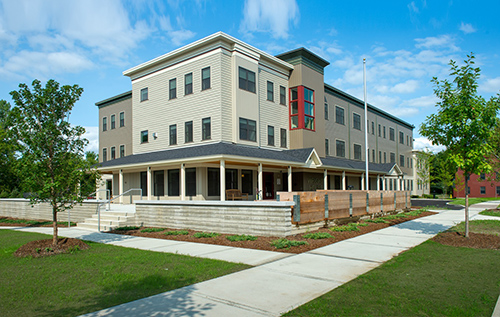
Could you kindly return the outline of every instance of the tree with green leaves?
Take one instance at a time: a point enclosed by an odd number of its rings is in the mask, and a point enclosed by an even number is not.
[[[444,150],[433,155],[433,158],[431,164],[431,183],[436,186],[440,188],[445,195],[449,195],[450,190],[453,186],[456,172],[456,168],[453,163],[449,161],[447,150]]]
[[[53,217],[53,244],[57,245],[57,212],[71,209],[75,204],[83,200],[79,187],[82,181],[90,177],[96,179],[98,175],[97,171],[83,157],[84,148],[88,142],[83,136],[85,129],[79,126],[73,126],[68,122],[69,114],[84,90],[77,85],[71,86],[67,85],[61,86],[55,80],[49,80],[43,88],[39,80],[34,80],[32,84],[32,90],[25,84],[19,84],[19,90],[10,92],[15,105],[12,111],[12,132],[20,143],[19,171],[24,190],[30,193],[31,204],[46,202],[51,205]]]
[[[431,174],[430,173],[431,161],[433,158],[433,154],[428,151],[417,151],[416,154],[417,163],[416,164],[416,169],[417,181],[422,187],[422,195],[427,187],[430,186],[431,177],[430,179]]]
[[[19,185],[19,179],[16,172],[16,168],[17,162],[15,154],[19,147],[16,139],[12,137],[11,130],[11,107],[9,103],[4,100],[0,100],[0,193],[10,194],[18,189]]]
[[[434,93],[440,100],[436,105],[438,109],[437,113],[428,116],[420,128],[420,134],[432,141],[433,144],[446,146],[450,161],[465,173],[465,186],[467,190],[467,179],[469,175],[490,172],[492,167],[488,158],[492,151],[492,147],[489,141],[494,130],[497,114],[500,107],[500,96],[491,97],[487,102],[477,91],[480,68],[474,66],[475,57],[471,53],[465,61],[465,65],[459,66],[454,60],[450,61],[452,82],[448,80],[438,80],[436,76],[432,80],[435,86]],[[465,224],[465,236],[469,237],[469,213],[468,194],[466,189]]]

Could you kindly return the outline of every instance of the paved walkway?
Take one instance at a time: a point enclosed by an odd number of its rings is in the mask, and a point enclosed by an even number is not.
[[[256,265],[256,267],[185,287],[88,314],[85,316],[149,316],[154,315],[183,316],[276,316],[293,309],[369,271],[402,252],[423,242],[440,232],[462,221],[464,217],[463,211],[443,211],[436,215],[414,220],[339,242],[301,254],[293,255],[275,252],[244,249],[174,241],[96,233],[74,228],[61,228],[60,235],[123,246],[163,252],[170,252]],[[484,218],[477,215],[479,211],[497,206],[500,202],[478,204],[471,208],[471,219]],[[18,228],[15,230],[50,233],[52,228]]]

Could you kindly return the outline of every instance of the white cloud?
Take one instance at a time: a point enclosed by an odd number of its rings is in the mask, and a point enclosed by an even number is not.
[[[464,34],[468,34],[476,32],[476,30],[471,24],[467,23],[461,22],[461,24],[459,28]]]
[[[92,126],[88,127],[84,127],[86,131],[83,137],[90,141],[89,142],[85,149],[85,151],[92,151],[98,153],[99,153],[99,138],[98,127],[95,127]]]
[[[408,7],[411,12],[418,13],[420,12],[418,8],[415,3],[415,1],[413,1],[409,3],[408,6]]]
[[[178,46],[195,36],[195,33],[191,31],[187,30],[178,30],[176,31],[170,31],[169,34],[171,37],[172,42],[173,44]]]
[[[419,86],[418,81],[411,79],[401,83],[399,83],[394,86],[390,89],[391,92],[401,94],[412,93],[416,91],[416,90]]]
[[[455,39],[449,35],[442,35],[437,37],[433,37],[419,38],[414,40],[417,42],[416,46],[417,48],[434,49],[438,48],[443,49],[443,48],[448,49],[452,51],[458,51],[459,49],[455,44]]]
[[[479,89],[484,92],[491,93],[500,93],[500,77],[495,77],[497,78],[492,78],[487,80],[479,85]]]
[[[434,95],[429,95],[427,96],[423,96],[408,100],[404,102],[405,104],[406,105],[411,107],[426,108],[433,106],[437,105],[435,104],[440,100]]]
[[[426,150],[430,151],[434,153],[440,152],[446,149],[447,148],[441,145],[433,145],[431,141],[424,137],[417,137],[414,142],[414,149],[419,150]]]
[[[290,22],[296,24],[299,18],[299,8],[295,0],[275,0],[271,1],[265,0],[246,0],[243,13],[244,17],[240,25],[240,32],[247,34],[253,32],[270,32],[274,38],[288,38],[289,26]]]

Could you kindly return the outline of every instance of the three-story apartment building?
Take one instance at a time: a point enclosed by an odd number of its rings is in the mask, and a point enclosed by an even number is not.
[[[373,106],[368,105],[368,117],[364,118],[364,103],[355,97],[324,83],[324,68],[330,63],[303,47],[274,57],[226,34],[219,32],[125,71],[124,75],[131,78],[132,91],[95,103],[99,108],[100,134],[100,171],[109,174],[113,195],[120,194],[131,188],[141,188],[143,196],[153,199],[177,199],[185,200],[216,199],[225,200],[225,189],[239,189],[254,199],[274,199],[277,191],[329,189],[365,189],[365,158],[369,161],[370,189],[405,190],[412,191],[414,185],[413,126]],[[368,123],[369,157],[365,157],[364,141],[365,119]]]

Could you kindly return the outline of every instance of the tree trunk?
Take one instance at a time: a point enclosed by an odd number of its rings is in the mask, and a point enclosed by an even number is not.
[[[58,241],[58,236],[57,219],[57,210],[56,206],[54,206],[52,207],[53,211],[53,236],[52,243],[53,245],[57,245]]]
[[[468,200],[469,196],[468,191],[468,181],[469,173],[464,173],[465,177],[465,237],[468,238],[469,238],[469,204]]]

